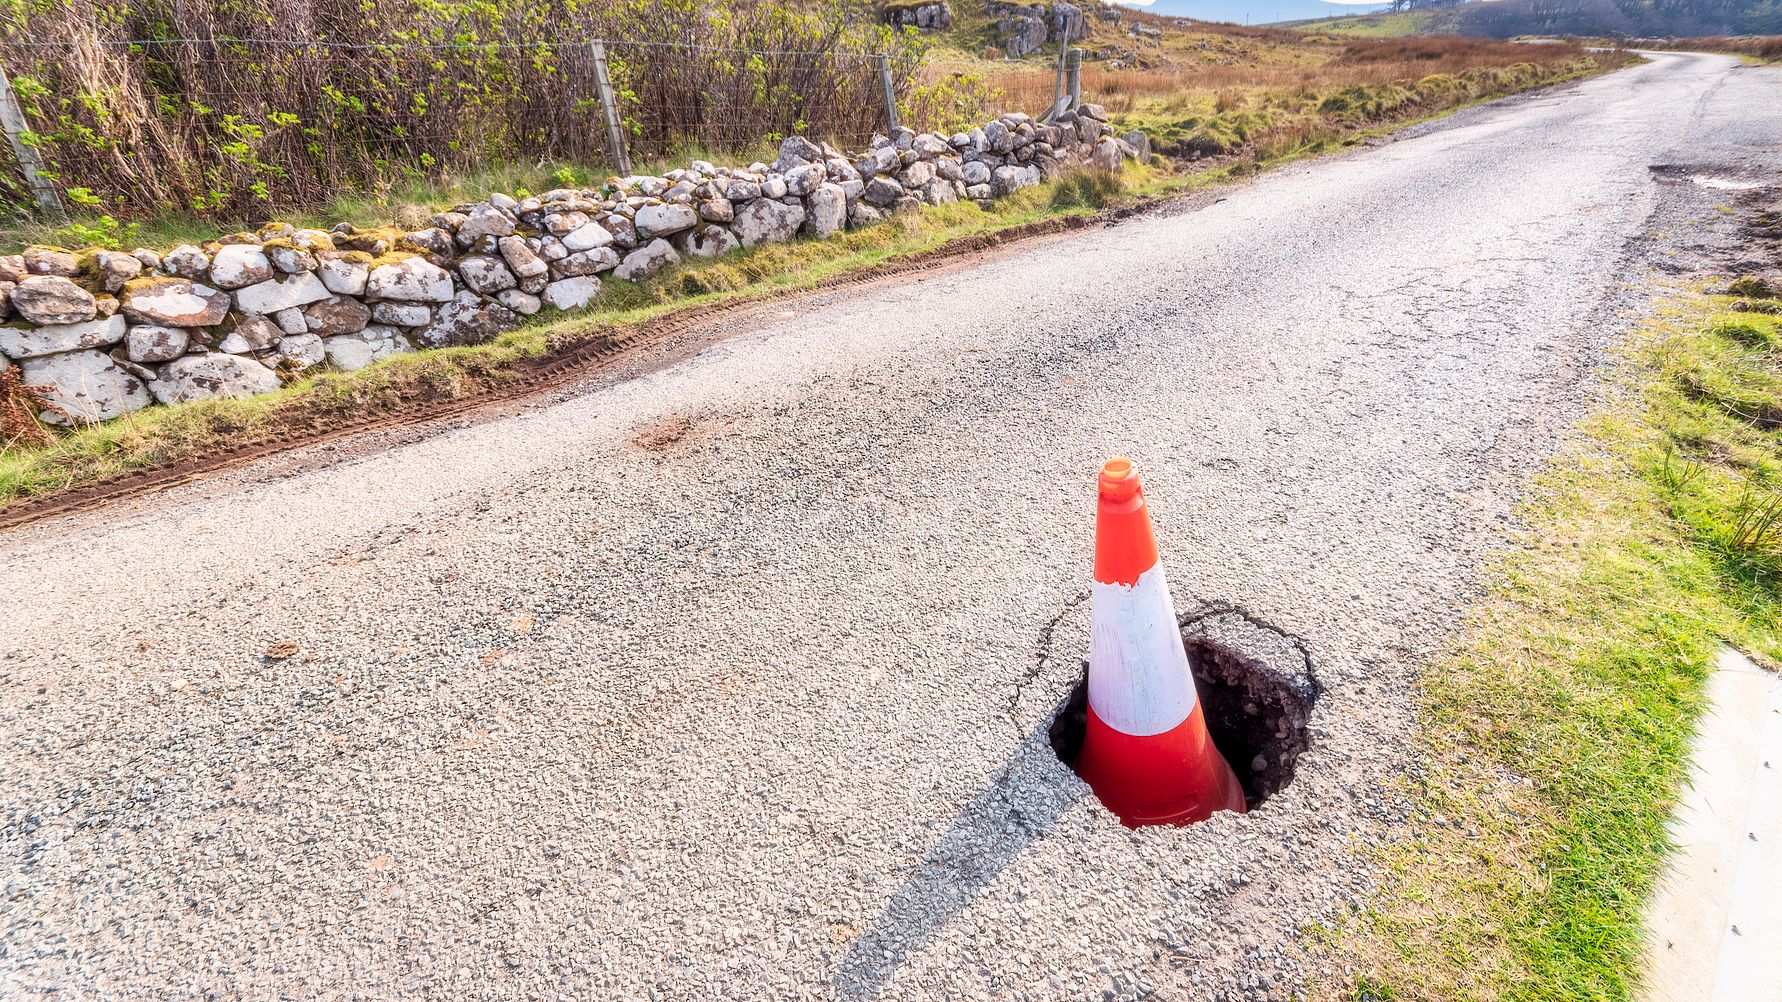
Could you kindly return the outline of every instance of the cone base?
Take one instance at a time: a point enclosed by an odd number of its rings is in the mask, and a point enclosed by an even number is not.
[[[1198,701],[1187,719],[1168,732],[1142,736],[1126,735],[1105,724],[1089,706],[1084,741],[1076,770],[1109,810],[1116,814],[1126,826],[1183,825],[1202,821],[1221,810],[1247,811],[1241,784],[1209,738]]]

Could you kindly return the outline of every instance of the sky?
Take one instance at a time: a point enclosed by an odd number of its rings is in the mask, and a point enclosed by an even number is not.
[[[1340,2],[1333,0],[1116,0],[1121,4],[1161,14],[1196,18],[1202,20],[1244,23],[1247,15],[1250,23],[1263,23],[1281,20],[1337,16],[1349,12],[1362,13],[1385,8],[1385,4]]]

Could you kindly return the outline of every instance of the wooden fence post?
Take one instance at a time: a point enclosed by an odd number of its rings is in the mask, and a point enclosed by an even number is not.
[[[1068,110],[1073,110],[1081,106],[1082,100],[1081,75],[1083,51],[1079,48],[1071,48],[1067,74],[1067,90],[1069,101]]]
[[[632,167],[624,135],[622,122],[609,76],[608,63],[603,41],[597,39],[590,42],[599,97],[603,111],[610,151],[622,175],[632,174]]]
[[[45,175],[44,165],[35,148],[26,143],[21,136],[30,130],[4,68],[0,66],[0,125],[9,140],[24,178],[39,207],[46,215],[58,220],[66,218],[66,212],[54,184]]]
[[[899,126],[895,92],[888,54],[880,52],[874,56],[882,87],[883,98],[887,114],[889,131],[895,132]]]

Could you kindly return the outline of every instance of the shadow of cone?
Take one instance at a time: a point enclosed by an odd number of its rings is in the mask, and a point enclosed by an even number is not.
[[[1210,739],[1181,636],[1137,473],[1130,460],[1115,457],[1105,465],[1100,475],[1092,608],[1087,724],[1077,770],[1101,801],[1129,827],[1187,824],[1204,820],[1219,810],[1246,811],[1244,796],[1236,776]]]

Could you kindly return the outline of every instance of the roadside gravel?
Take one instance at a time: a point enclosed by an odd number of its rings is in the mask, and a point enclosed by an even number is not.
[[[757,326],[665,370],[287,477],[241,470],[122,511],[29,527],[0,539],[1,995],[11,998],[569,999],[1284,998],[1307,972],[1293,943],[1300,928],[1366,900],[1366,855],[1400,816],[1414,671],[1454,628],[1480,557],[1502,542],[1517,486],[1556,446],[1643,281],[1688,242],[1723,243],[1710,190],[1664,182],[1648,166],[1691,162],[1754,172],[1775,156],[1777,71],[1691,54],[1461,115],[1384,147],[1288,168],[1195,212],[1162,212],[948,275],[758,316]],[[1324,691],[1297,781],[1260,810],[1181,830],[1125,831],[1050,753],[1045,723],[1074,681],[1086,638],[1094,470],[1116,451],[1140,460],[1179,607],[1234,601],[1304,643]]]

